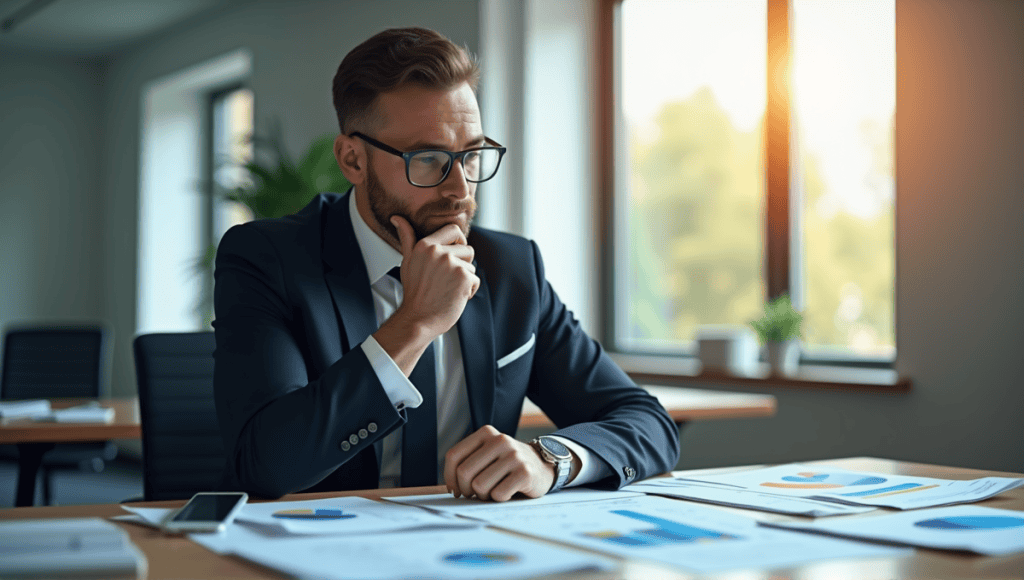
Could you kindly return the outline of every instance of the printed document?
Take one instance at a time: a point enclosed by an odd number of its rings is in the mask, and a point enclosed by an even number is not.
[[[376,501],[359,497],[340,497],[326,499],[282,502],[248,503],[238,513],[235,520],[269,526],[274,526],[294,534],[332,534],[361,535],[428,527],[479,527],[474,522],[403,505]]]
[[[613,569],[617,564],[611,559],[531,540],[485,528],[462,530],[441,530],[350,536],[272,537],[247,524],[234,524],[222,535],[193,535],[190,539],[218,553],[230,553],[296,577],[329,580],[379,580],[416,578],[475,579],[498,579],[529,577],[582,570],[600,571]]]
[[[767,526],[848,537],[899,543],[907,545],[941,549],[969,551],[985,555],[1004,555],[1024,551],[1024,512],[976,506],[955,506],[846,519],[841,518],[818,522],[788,522],[762,523]]]
[[[649,495],[626,495],[615,498],[595,501],[529,505],[522,501],[515,509],[503,509],[500,504],[491,504],[491,508],[478,507],[471,512],[472,517],[486,520],[494,526],[548,539],[572,544],[624,557],[651,560],[698,572],[713,572],[737,569],[784,567],[821,559],[871,557],[889,557],[909,552],[863,543],[774,530],[758,526],[756,520],[716,508]]]

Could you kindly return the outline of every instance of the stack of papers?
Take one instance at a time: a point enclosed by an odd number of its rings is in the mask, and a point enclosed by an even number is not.
[[[130,540],[125,532],[115,525],[98,518],[77,518],[73,519],[48,519],[7,521],[0,523],[0,578],[43,578],[66,577],[111,578],[119,577],[144,578],[147,573],[147,559]]]
[[[690,477],[680,474],[679,480],[718,485],[723,489],[744,490],[785,496],[809,498],[850,505],[886,507],[898,509],[915,509],[976,502],[1024,485],[1024,479],[992,477],[961,481],[852,471],[829,467],[817,467],[798,464],[790,464],[774,467],[717,475],[698,475]]]
[[[0,401],[0,418],[31,418],[49,415],[51,411],[49,400],[40,399],[38,400],[26,400]]]
[[[89,403],[89,404],[57,410],[52,411],[49,416],[41,419],[52,421],[63,423],[112,423],[116,411],[112,408],[101,407],[98,403]]]
[[[65,423],[111,423],[115,416],[115,409],[103,407],[97,402],[91,402],[83,405],[61,409],[52,409],[50,401],[45,399],[32,400],[6,401],[0,402],[0,418],[28,418],[38,421],[47,421]]]

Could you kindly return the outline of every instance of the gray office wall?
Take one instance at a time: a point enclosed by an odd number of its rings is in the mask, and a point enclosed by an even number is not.
[[[897,369],[914,380],[913,391],[902,395],[798,389],[771,389],[778,398],[778,414],[774,418],[696,423],[684,430],[682,468],[865,455],[960,466],[1024,472],[1024,3],[999,0],[940,2],[932,0],[896,0],[897,103],[896,118]]]
[[[122,330],[115,346],[113,376],[115,393],[134,393],[135,378],[131,357],[131,334],[135,323],[139,145],[140,97],[148,82],[240,48],[250,49],[254,61],[249,85],[254,90],[257,130],[265,130],[272,119],[280,121],[286,148],[297,156],[315,136],[338,131],[329,88],[338,63],[351,48],[383,28],[414,25],[432,28],[477,52],[479,23],[478,8],[476,0],[312,1],[285,2],[269,0],[235,4],[185,23],[110,60],[105,80],[105,145],[102,164],[107,169],[103,195],[108,224],[102,245],[108,268],[102,283],[106,291],[105,315]]]
[[[103,253],[101,232],[106,214],[97,195],[100,185],[100,150],[102,143],[102,112],[101,65],[95,61],[28,55],[5,47],[0,55],[0,326],[43,320],[56,321],[96,320],[103,315]]]

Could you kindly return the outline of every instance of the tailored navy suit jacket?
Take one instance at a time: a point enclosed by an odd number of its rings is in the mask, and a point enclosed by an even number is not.
[[[215,399],[227,457],[224,487],[270,498],[301,491],[330,491],[377,488],[382,438],[406,422],[406,412],[396,410],[359,345],[377,328],[367,271],[351,225],[347,195],[321,194],[295,215],[236,226],[225,233],[217,252],[215,278]],[[531,240],[474,227],[469,235],[481,284],[457,323],[465,368],[472,431],[489,424],[506,434],[515,435],[525,396],[538,405],[559,428],[556,433],[590,449],[614,474],[596,484],[611,489],[672,469],[678,457],[678,429],[658,401],[636,386],[583,330],[546,281],[538,247]],[[525,354],[499,369],[496,362],[529,342],[533,336],[536,343]]]

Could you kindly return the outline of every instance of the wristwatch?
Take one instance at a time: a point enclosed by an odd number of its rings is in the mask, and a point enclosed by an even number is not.
[[[556,465],[556,476],[552,486],[547,493],[551,493],[560,490],[566,483],[570,474],[572,455],[569,449],[564,445],[554,438],[546,436],[541,436],[530,441],[530,444],[536,448],[545,462]]]

